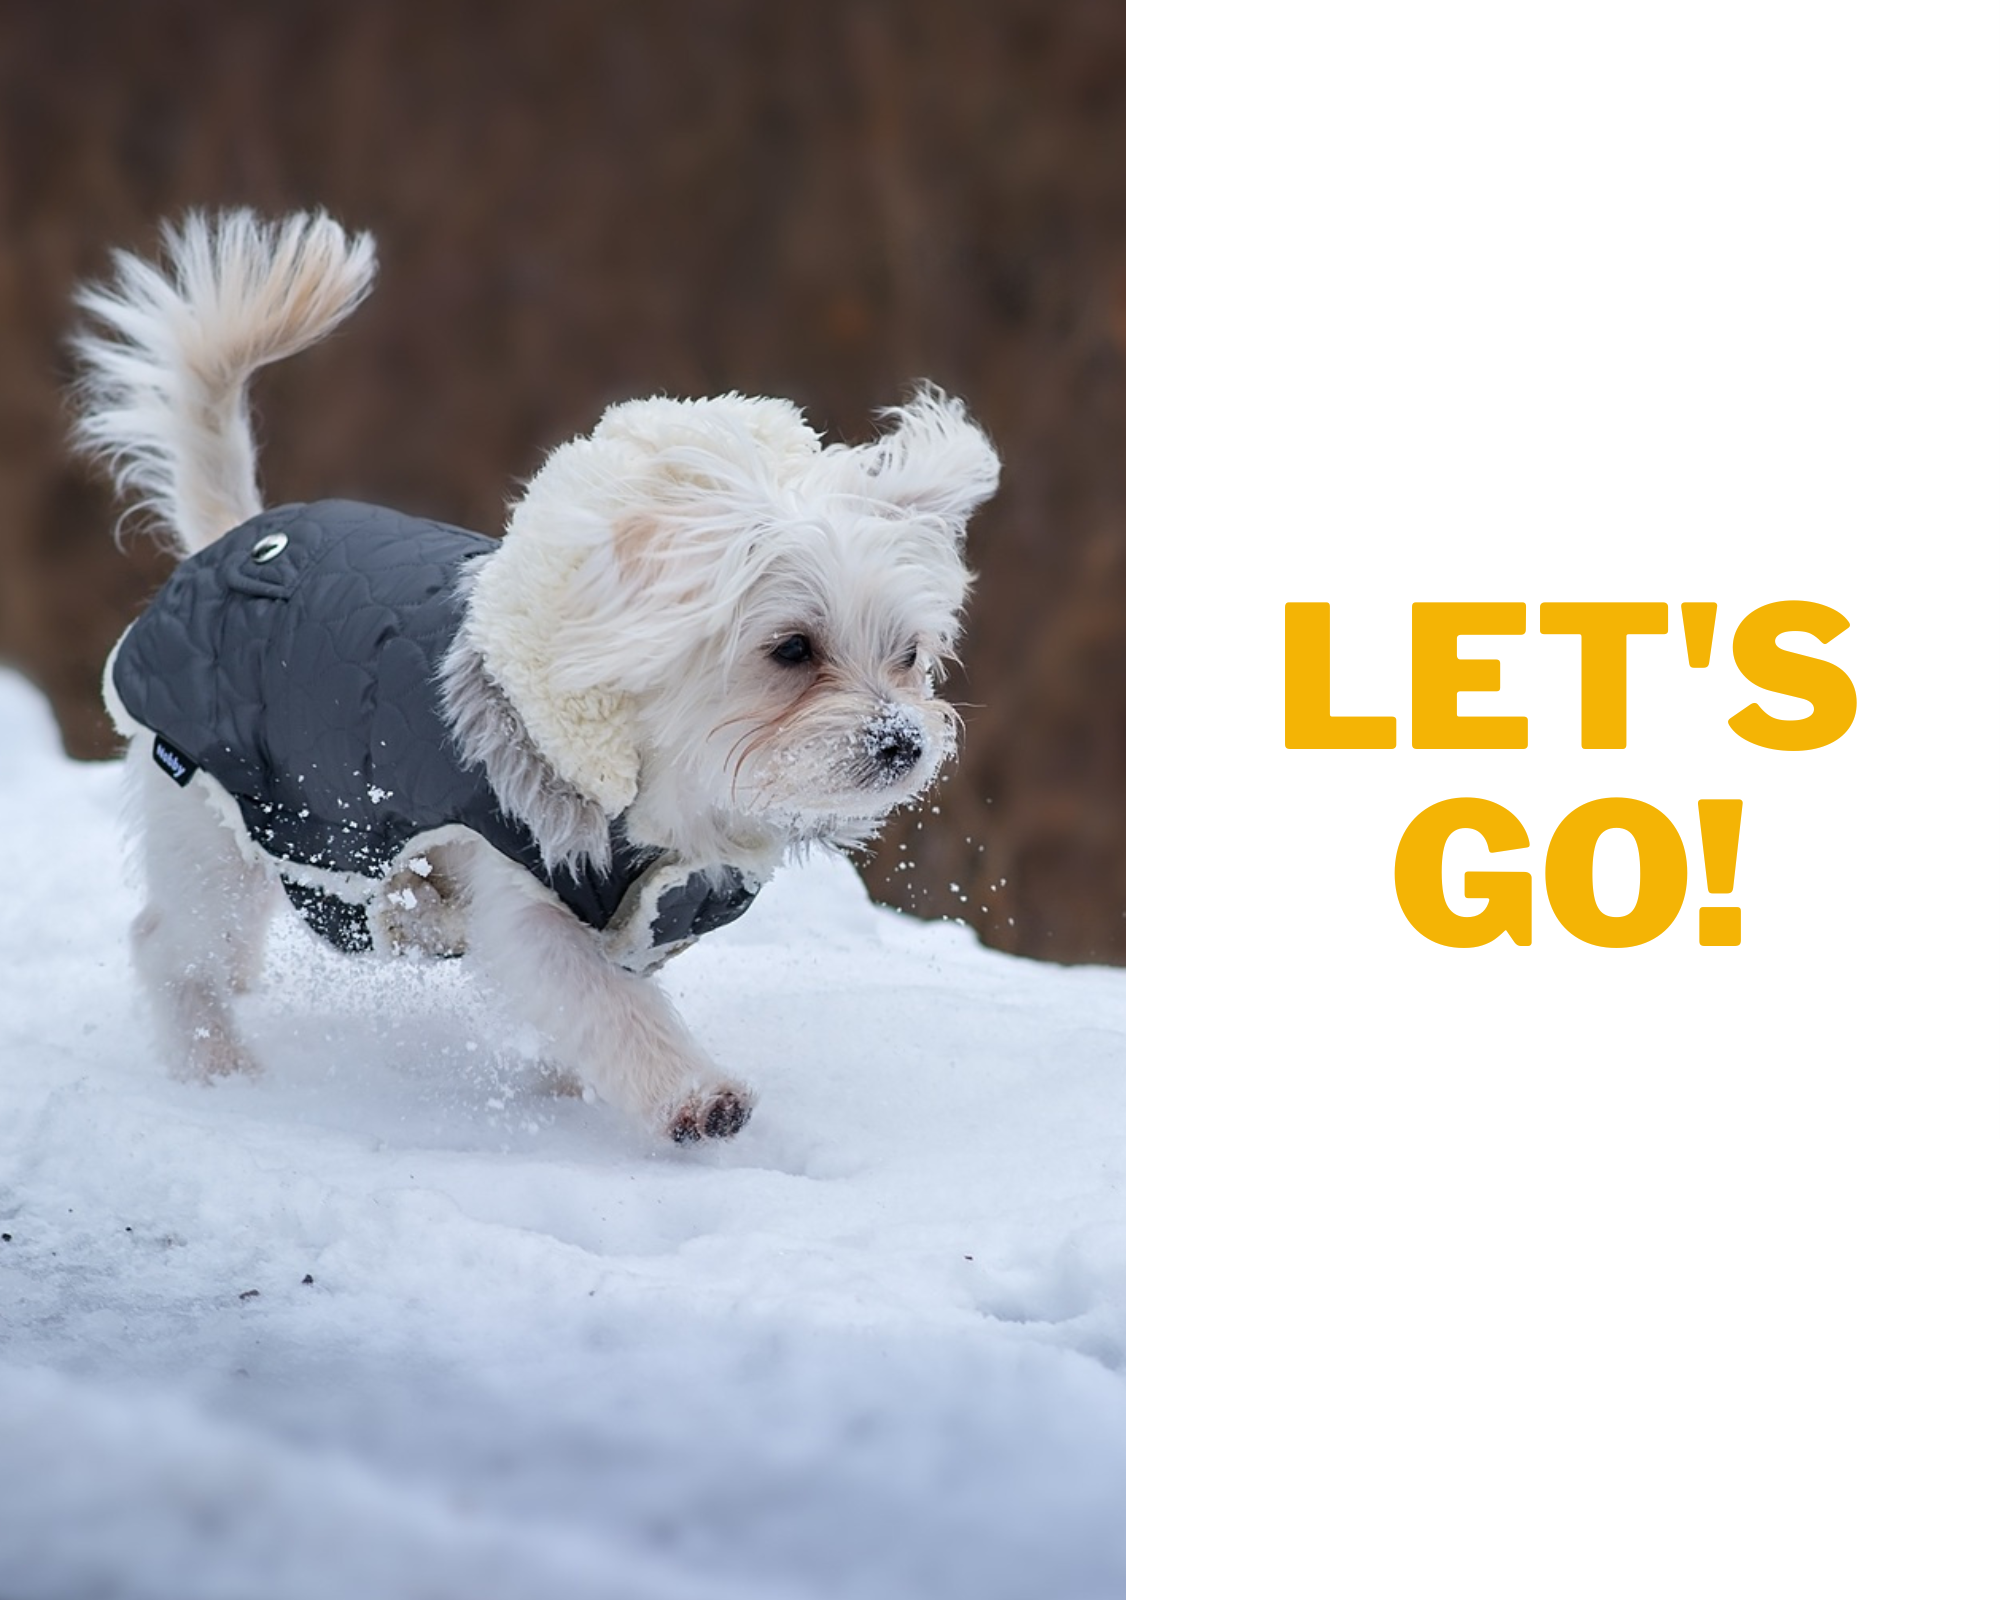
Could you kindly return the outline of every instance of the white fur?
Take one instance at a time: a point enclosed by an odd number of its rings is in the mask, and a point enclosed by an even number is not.
[[[727,865],[761,881],[789,851],[868,839],[888,813],[923,792],[954,748],[956,714],[934,694],[935,675],[950,657],[970,576],[961,557],[965,520],[997,485],[998,457],[959,404],[925,385],[871,444],[825,445],[788,401],[746,397],[635,400],[610,407],[592,433],[555,449],[514,506],[500,550],[470,568],[465,626],[445,660],[440,691],[463,758],[480,765],[551,864],[604,860],[612,821],[686,870]],[[321,338],[359,303],[373,274],[373,245],[316,216],[270,224],[233,212],[168,229],[165,271],[120,255],[114,282],[78,297],[103,330],[77,340],[85,371],[78,437],[189,554],[261,510],[244,391],[254,369]],[[580,921],[537,879],[469,834],[427,845],[422,873],[397,873],[394,926],[377,919],[377,938],[440,951],[462,939],[518,1013],[548,1036],[562,1072],[676,1140],[734,1134],[755,1100],[702,1052],[657,984],[619,964],[612,942]],[[186,1071],[200,1078],[255,1068],[230,1017],[229,996],[252,977],[277,889],[277,865],[254,850],[226,798],[174,786],[137,746],[128,766],[149,902],[134,928],[134,956]]]
[[[270,225],[242,210],[211,219],[194,216],[164,230],[165,270],[120,251],[112,283],[83,290],[77,303],[103,326],[74,340],[85,370],[76,438],[82,448],[109,461],[120,491],[137,492],[134,507],[188,555],[261,511],[246,387],[252,373],[319,340],[350,313],[367,293],[375,271],[373,242],[365,233],[351,238],[323,214],[294,216]]]

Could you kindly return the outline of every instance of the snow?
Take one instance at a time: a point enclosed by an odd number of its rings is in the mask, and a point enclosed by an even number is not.
[[[489,1014],[462,965],[344,959],[284,919],[244,1024],[269,1067],[262,1080],[199,1088],[171,1080],[143,1023],[123,944],[138,898],[122,867],[116,767],[64,761],[43,703],[22,680],[0,673],[0,869],[0,1485],[0,1592],[45,1597],[594,1596],[1087,1597],[1121,1593],[1124,1567],[1124,975],[1026,962],[982,949],[963,927],[920,923],[870,905],[852,867],[832,859],[783,872],[750,915],[673,962],[662,976],[708,1044],[761,1093],[756,1117],[735,1141],[686,1149],[657,1144],[601,1106],[542,1092],[531,1040]]]

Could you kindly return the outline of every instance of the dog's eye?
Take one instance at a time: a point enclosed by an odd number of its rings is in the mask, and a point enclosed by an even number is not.
[[[898,663],[902,670],[913,670],[917,665],[920,653],[918,644],[912,643],[906,650]]]
[[[769,654],[771,659],[783,665],[796,666],[809,664],[813,660],[814,652],[811,642],[804,634],[793,634],[782,639],[770,649]]]

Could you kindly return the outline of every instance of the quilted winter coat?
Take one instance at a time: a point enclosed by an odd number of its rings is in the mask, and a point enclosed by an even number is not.
[[[503,812],[483,770],[462,763],[444,718],[436,679],[463,615],[465,566],[494,552],[496,539],[367,504],[332,500],[270,509],[184,561],[117,646],[108,680],[129,719],[153,737],[153,760],[183,787],[205,772],[234,799],[251,842],[274,859],[289,896],[316,931],[347,950],[371,947],[370,914],[390,873],[453,825],[469,829],[539,879],[584,923],[619,940],[623,964],[645,971],[695,937],[741,916],[758,889],[731,866],[686,871],[627,841],[615,822],[610,870],[551,870],[525,826]]]

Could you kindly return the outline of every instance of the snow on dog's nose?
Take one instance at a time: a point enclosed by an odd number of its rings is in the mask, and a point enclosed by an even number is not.
[[[860,730],[862,752],[869,779],[887,785],[902,780],[915,768],[926,752],[922,723],[906,706],[887,707]]]

